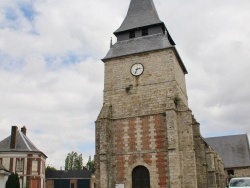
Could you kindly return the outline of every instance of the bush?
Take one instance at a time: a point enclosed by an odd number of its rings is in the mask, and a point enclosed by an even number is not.
[[[11,173],[13,174],[9,175],[8,179],[6,183],[6,186],[4,187],[9,188],[20,188],[19,177],[18,179],[18,174]]]

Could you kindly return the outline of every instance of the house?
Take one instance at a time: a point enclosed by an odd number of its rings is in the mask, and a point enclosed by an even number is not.
[[[217,137],[205,138],[206,142],[220,155],[224,162],[224,167],[226,175],[231,176],[239,177],[246,176],[250,176],[250,155],[249,142],[247,134],[239,134],[241,135],[237,135],[225,136]]]
[[[28,187],[31,188],[45,188],[45,168],[46,160],[47,156],[34,145],[29,139],[26,135],[27,130],[25,126],[18,130],[18,126],[12,126],[11,131],[11,135],[0,142],[0,164],[6,169],[11,172],[19,174],[20,179],[20,188]]]
[[[46,172],[46,188],[90,188],[91,186],[91,178],[92,172],[88,170],[68,170],[70,171],[64,170],[50,170]]]
[[[10,173],[4,166],[0,164],[0,188],[6,187],[5,186],[5,185],[9,175],[10,175]]]

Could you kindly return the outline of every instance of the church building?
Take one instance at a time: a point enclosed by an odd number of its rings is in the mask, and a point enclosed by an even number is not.
[[[212,188],[225,187],[225,182],[223,162],[220,158],[204,140],[200,134],[199,124],[194,118],[188,106],[188,98],[186,89],[185,76],[187,70],[164,23],[160,19],[152,0],[131,0],[127,14],[122,24],[114,33],[117,38],[117,42],[111,45],[107,54],[102,60],[105,65],[104,92],[103,106],[96,121],[96,154],[95,158],[96,170],[95,175],[97,188]]]

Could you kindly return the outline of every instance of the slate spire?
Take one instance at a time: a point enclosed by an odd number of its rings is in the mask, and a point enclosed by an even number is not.
[[[160,20],[154,4],[152,0],[131,0],[129,8],[126,16],[123,22],[119,28],[114,32],[114,34],[126,31],[133,29],[144,27],[152,25],[160,24],[164,25],[164,23]]]
[[[114,33],[117,38],[117,42],[113,44],[110,42],[110,48],[106,56],[101,60],[105,61],[112,58],[124,56],[134,54],[164,49],[169,48],[175,48],[175,43],[171,37],[164,23],[160,20],[154,4],[152,0],[131,0],[127,14],[124,20],[121,25]],[[182,68],[184,73],[188,73],[181,59],[176,50],[176,53],[180,61],[180,65]]]

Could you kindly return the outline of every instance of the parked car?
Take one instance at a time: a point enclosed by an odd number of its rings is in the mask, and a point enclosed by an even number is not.
[[[229,188],[250,188],[250,177],[242,177],[238,178],[232,178],[229,183]]]

